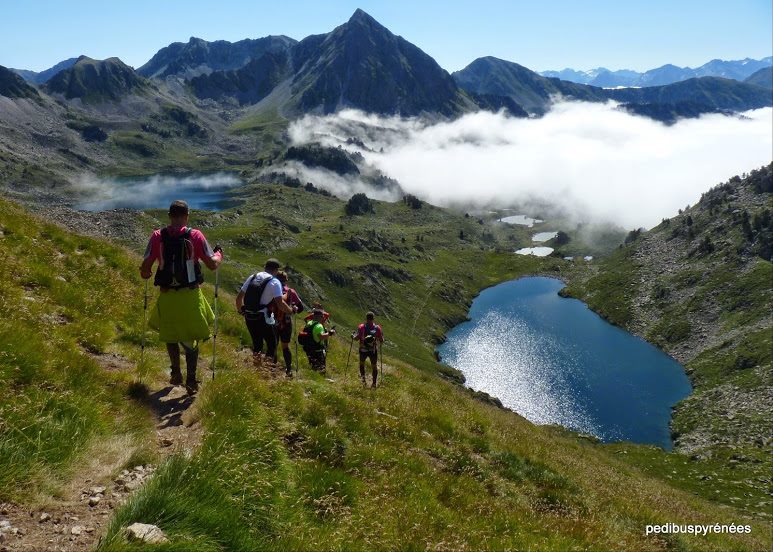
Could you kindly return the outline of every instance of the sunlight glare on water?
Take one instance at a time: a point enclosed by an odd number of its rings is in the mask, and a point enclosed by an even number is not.
[[[538,424],[557,424],[597,435],[601,431],[584,412],[584,406],[573,397],[571,388],[561,373],[552,373],[547,368],[558,359],[557,343],[540,337],[521,319],[509,319],[495,311],[483,317],[466,339],[451,342],[446,352],[457,366],[462,366],[469,387],[489,393],[499,398],[504,404],[515,408],[518,413]],[[508,381],[508,386],[502,386],[502,381]],[[576,366],[568,369],[576,371]]]

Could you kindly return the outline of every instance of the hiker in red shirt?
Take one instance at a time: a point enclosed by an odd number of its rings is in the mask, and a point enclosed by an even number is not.
[[[295,289],[287,287],[288,277],[286,272],[280,270],[277,274],[277,278],[283,286],[283,297],[285,301],[292,309],[292,313],[277,313],[277,327],[286,369],[286,376],[292,377],[292,354],[289,346],[292,338],[292,322],[294,314],[304,310],[304,306]]]
[[[374,320],[375,314],[370,311],[366,313],[366,322],[359,325],[356,336],[359,342],[359,368],[362,384],[366,387],[365,368],[365,360],[369,358],[371,362],[372,372],[372,388],[376,387],[378,374],[377,365],[378,346],[384,342],[382,329],[380,325],[375,324]]]
[[[178,200],[171,204],[169,210],[170,224],[163,229],[155,230],[151,236],[142,262],[139,269],[142,279],[151,278],[153,263],[159,262],[153,283],[160,288],[159,298],[151,314],[150,325],[159,331],[160,340],[166,343],[171,365],[170,385],[182,385],[182,376],[180,366],[180,344],[185,352],[187,373],[186,386],[191,394],[198,389],[196,372],[199,349],[199,341],[210,337],[209,325],[215,317],[200,288],[204,280],[199,261],[203,262],[210,270],[216,270],[223,260],[221,247],[211,248],[205,237],[199,230],[188,227],[189,208],[186,202]]]

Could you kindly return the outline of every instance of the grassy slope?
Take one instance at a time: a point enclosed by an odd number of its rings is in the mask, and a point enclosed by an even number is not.
[[[117,447],[123,449],[117,456],[105,458],[105,462],[135,463],[148,454],[147,441],[150,421],[145,411],[125,398],[127,380],[121,374],[105,372],[95,360],[95,355],[106,350],[135,350],[139,334],[137,280],[131,279],[133,264],[126,255],[103,243],[69,234],[51,225],[39,224],[15,204],[0,199],[0,303],[3,313],[0,322],[0,500],[31,499],[31,488],[46,494],[56,492],[58,476],[66,474],[73,463],[89,455],[111,455]],[[90,446],[99,441],[96,450]]]
[[[581,298],[610,321],[630,329],[662,347],[684,364],[694,386],[693,394],[676,406],[672,427],[678,450],[691,456],[668,458],[654,451],[630,450],[630,457],[651,472],[680,481],[681,486],[728,504],[739,505],[770,520],[773,510],[770,495],[770,474],[773,467],[769,411],[773,378],[770,310],[773,275],[773,265],[756,254],[761,239],[758,234],[750,241],[743,232],[742,214],[745,209],[752,219],[771,207],[770,194],[755,193],[749,181],[732,180],[726,187],[706,194],[700,203],[667,221],[606,259],[589,278],[573,282],[565,293]],[[714,250],[700,251],[697,246],[708,237]]]
[[[155,478],[117,513],[101,550],[128,549],[119,537],[120,527],[132,521],[158,523],[173,540],[158,550],[352,549],[581,548],[763,550],[771,544],[763,526],[754,524],[752,536],[674,537],[643,537],[644,524],[656,522],[744,522],[741,512],[722,509],[641,474],[594,445],[569,436],[557,428],[536,427],[516,415],[470,398],[463,389],[393,358],[388,364],[383,388],[375,392],[361,389],[343,370],[347,349],[344,337],[331,346],[331,383],[301,367],[301,379],[291,382],[265,380],[248,368],[238,347],[241,325],[227,295],[221,304],[223,329],[218,378],[206,385],[195,406],[206,431],[205,442],[194,457],[176,456],[160,467]],[[102,373],[81,349],[118,350],[137,358],[140,286],[135,275],[136,260],[112,247],[37,223],[17,207],[3,201],[1,249],[11,264],[2,276],[4,311],[15,313],[3,325],[3,379],[14,392],[3,396],[2,474],[14,465],[14,484],[5,483],[4,496],[20,496],[20,482],[38,482],[47,471],[63,477],[93,441],[127,433],[150,440],[148,419],[124,398],[130,383],[120,376]],[[155,346],[148,355],[163,367],[163,352]],[[47,354],[47,341],[57,344],[60,361]],[[48,457],[54,443],[65,449],[63,457]],[[22,411],[29,397],[43,402]],[[147,380],[161,377],[152,370],[141,376]],[[29,441],[39,443],[29,455]]]

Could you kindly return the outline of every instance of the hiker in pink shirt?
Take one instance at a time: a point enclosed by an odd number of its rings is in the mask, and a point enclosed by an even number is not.
[[[277,328],[287,376],[292,377],[292,354],[290,348],[290,344],[292,337],[292,322],[294,314],[304,310],[304,305],[301,300],[295,289],[288,287],[288,277],[287,273],[283,271],[278,271],[277,276],[283,287],[283,296],[285,301],[292,309],[292,313],[277,313]]]
[[[361,381],[364,387],[366,385],[365,370],[365,363],[366,359],[370,359],[372,371],[372,382],[371,387],[376,389],[378,372],[377,367],[377,359],[379,347],[384,341],[382,327],[374,322],[375,314],[371,311],[366,312],[366,321],[360,324],[354,337],[359,341],[359,369]]]
[[[141,277],[146,280],[151,277],[153,264],[158,262],[154,283],[161,291],[150,317],[150,325],[159,331],[159,339],[166,344],[171,364],[170,385],[182,385],[182,375],[180,365],[180,344],[185,352],[187,372],[186,387],[191,394],[198,390],[196,372],[200,341],[210,337],[209,325],[214,318],[211,307],[202,294],[200,287],[204,280],[201,270],[200,260],[211,270],[217,269],[223,259],[222,249],[218,246],[213,250],[200,230],[188,227],[189,208],[186,202],[179,200],[173,202],[169,209],[170,224],[165,228],[154,231],[149,240],[143,260],[139,268]]]

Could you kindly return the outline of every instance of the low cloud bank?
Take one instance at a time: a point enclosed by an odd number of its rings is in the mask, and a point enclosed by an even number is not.
[[[164,175],[154,175],[142,178],[99,178],[92,175],[83,175],[73,188],[86,199],[75,207],[80,210],[99,211],[121,208],[136,209],[167,208],[171,202],[177,199],[185,199],[193,209],[217,209],[223,201],[223,192],[243,184],[242,180],[232,173],[219,172],[210,174],[180,176]]]
[[[348,109],[330,116],[306,116],[292,123],[288,131],[293,144],[316,143],[361,152],[369,165],[398,180],[404,190],[436,205],[481,208],[549,204],[578,221],[610,221],[629,228],[650,227],[689,204],[694,204],[703,192],[734,175],[741,174],[770,162],[773,149],[773,108],[749,111],[740,116],[706,115],[696,119],[684,119],[671,126],[620,111],[614,103],[559,102],[541,119],[518,119],[488,112],[470,114],[450,122],[430,122],[419,119],[388,118]],[[315,181],[309,173],[309,180],[343,197],[364,189],[362,181],[348,189],[347,181],[337,176],[335,185],[327,179]],[[391,199],[371,190],[369,195]],[[301,174],[309,169],[295,167]]]
[[[402,193],[392,187],[384,188],[375,187],[358,175],[340,175],[324,168],[316,167],[309,167],[297,161],[288,161],[279,167],[283,173],[291,177],[297,178],[303,183],[310,182],[316,186],[326,190],[336,196],[346,199],[356,193],[365,193],[371,198],[384,201],[396,201],[402,197]]]

